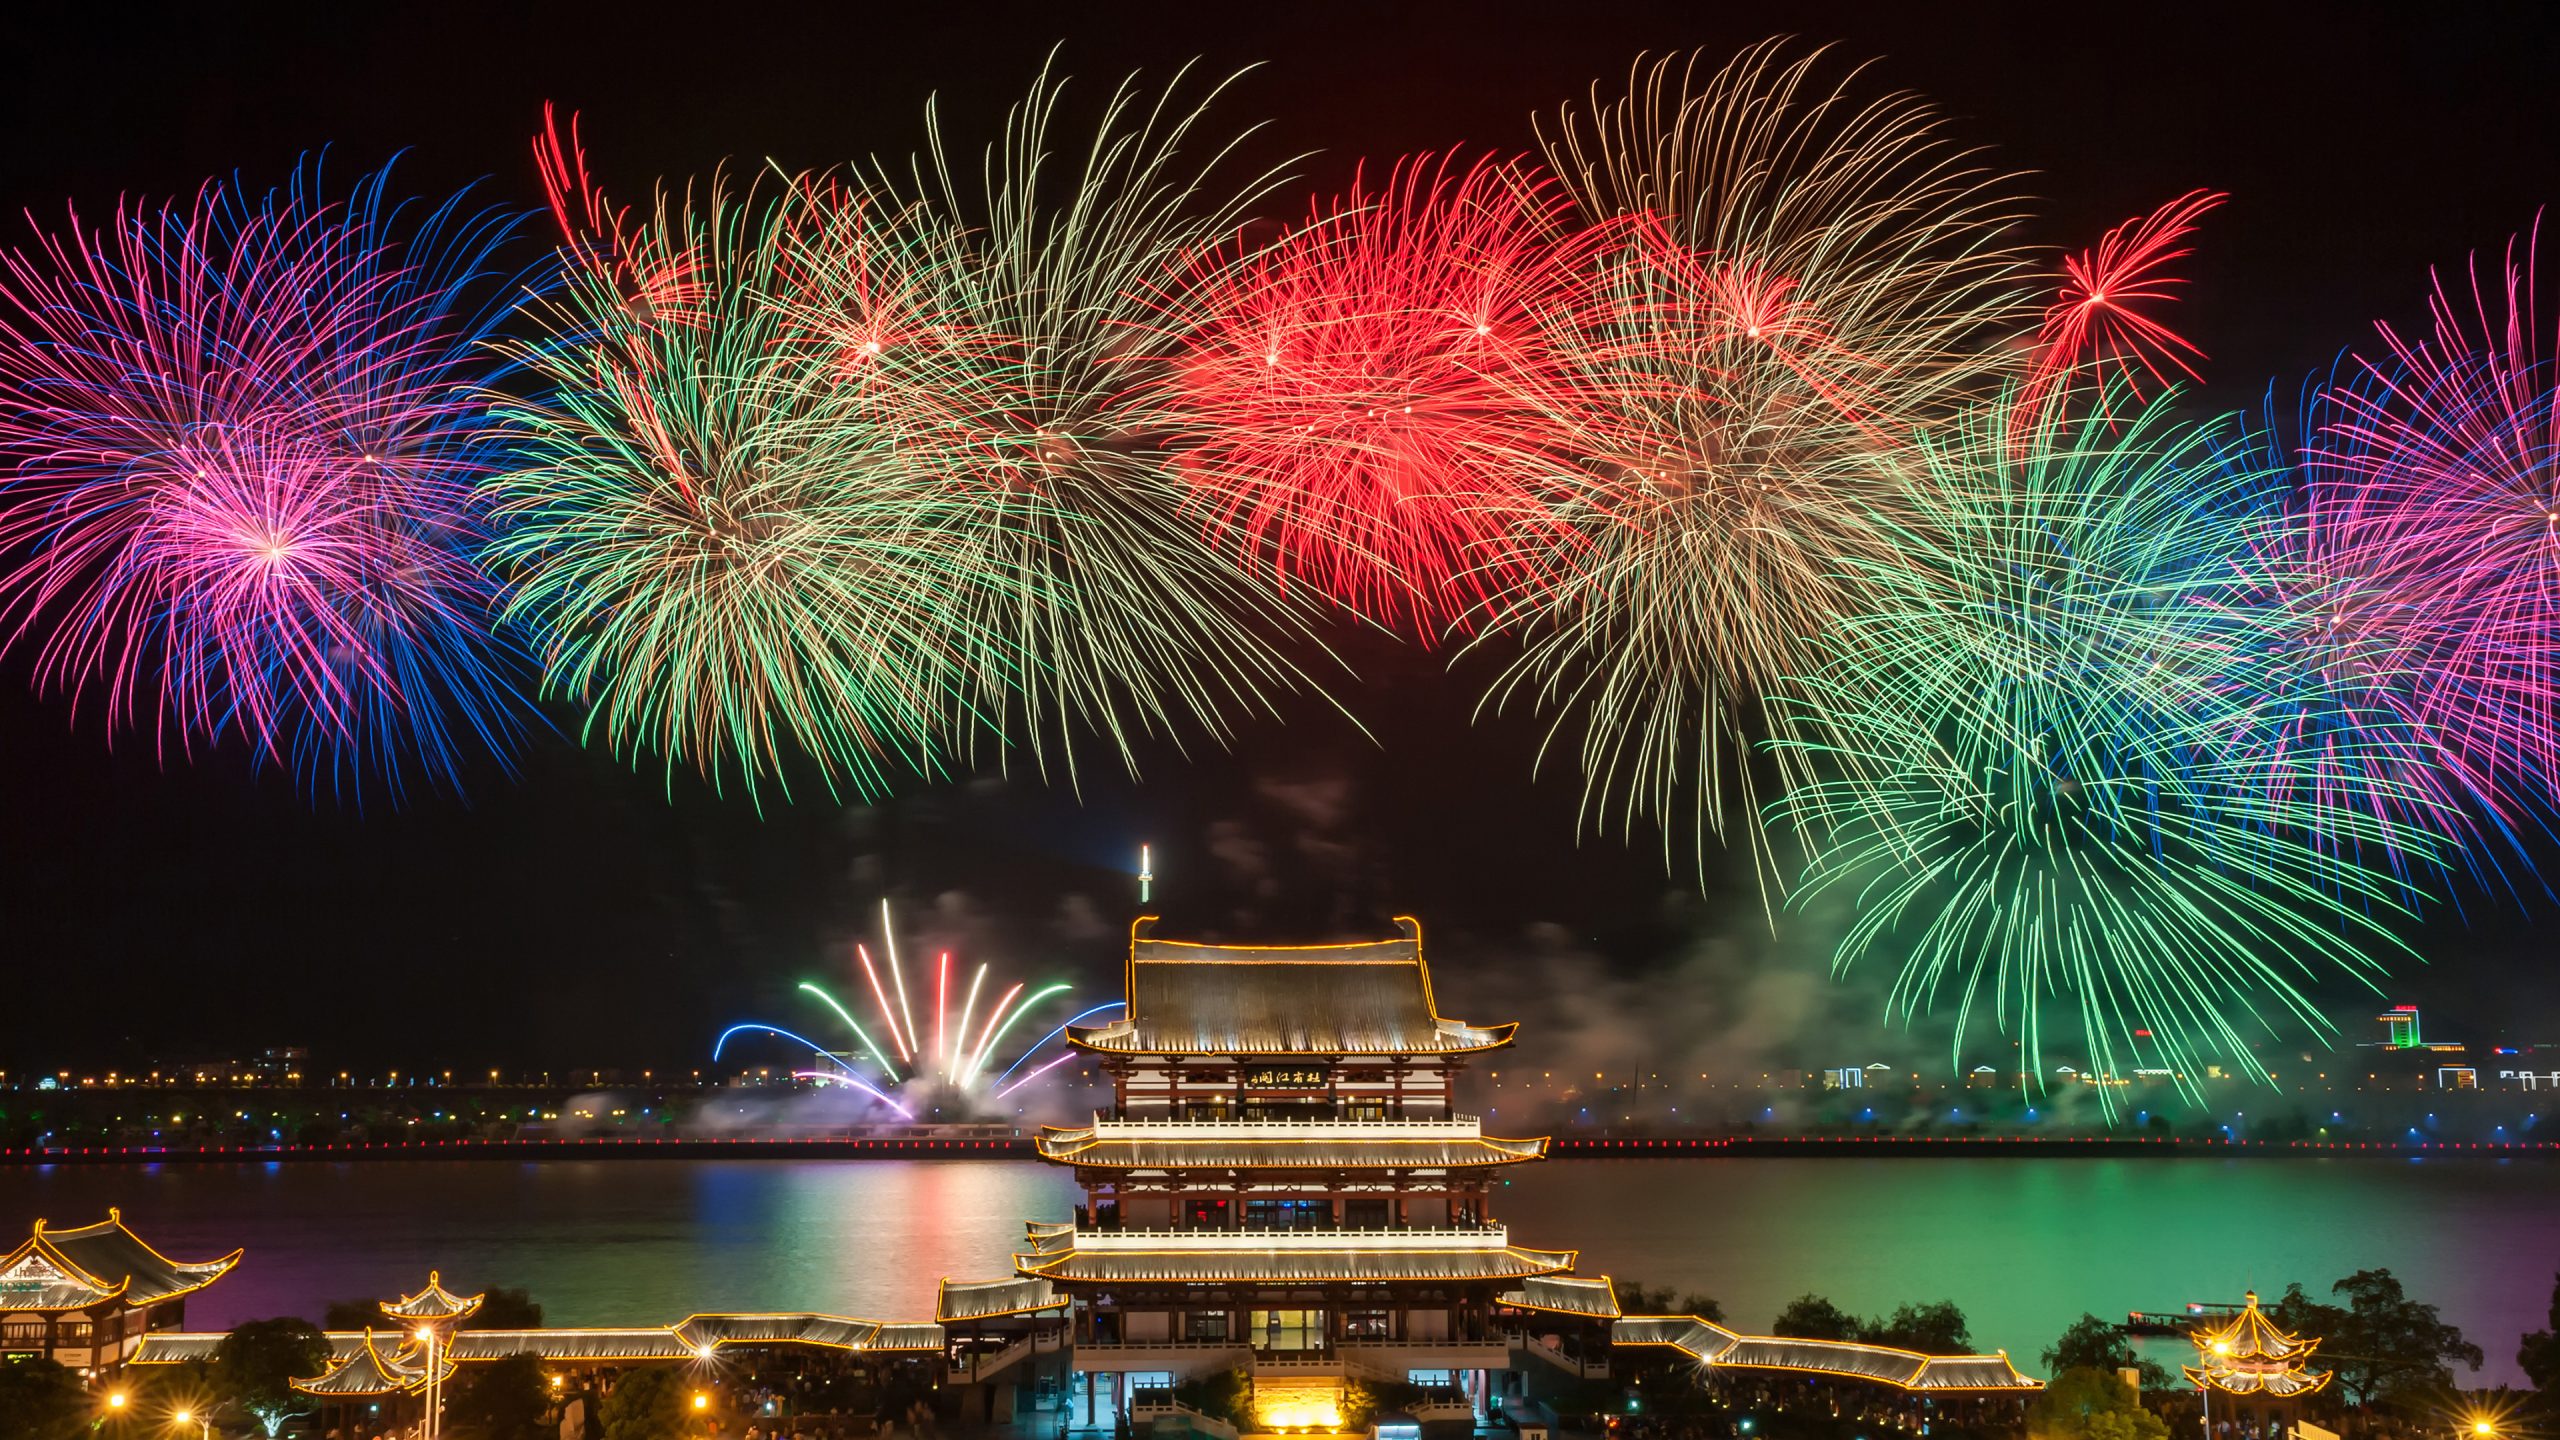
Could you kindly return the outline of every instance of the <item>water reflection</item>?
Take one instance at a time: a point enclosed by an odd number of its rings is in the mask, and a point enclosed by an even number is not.
[[[2083,1310],[2108,1315],[2303,1283],[2316,1289],[2357,1268],[2387,1265],[2488,1352],[2484,1381],[2513,1380],[2516,1335],[2543,1324],[2560,1243],[2560,1169],[2541,1162],[2348,1160],[1756,1158],[1561,1162],[1519,1169],[1494,1206],[1524,1244],[1583,1249],[1583,1268],[1716,1295],[1736,1322],[1759,1326],[1792,1296],[1811,1290],[1868,1314],[1908,1301],[1953,1298],[1968,1312],[1977,1342],[2010,1349],[2026,1364]],[[948,1161],[592,1161],[588,1162],[100,1167],[0,1170],[0,1225],[17,1234],[34,1218],[85,1224],[116,1204],[144,1236],[183,1259],[248,1248],[240,1269],[190,1304],[190,1324],[212,1326],[414,1289],[431,1267],[458,1284],[526,1286],[556,1323],[665,1323],[693,1309],[811,1309],[895,1319],[930,1315],[937,1278],[1004,1275],[1028,1219],[1067,1219],[1077,1196],[1068,1174],[1037,1164]]]

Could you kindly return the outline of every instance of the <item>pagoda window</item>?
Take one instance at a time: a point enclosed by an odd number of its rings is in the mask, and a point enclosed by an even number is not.
[[[1190,1227],[1226,1229],[1231,1227],[1230,1200],[1224,1196],[1190,1196],[1185,1203],[1185,1221]]]
[[[1093,1209],[1093,1221],[1095,1228],[1102,1230],[1117,1230],[1121,1223],[1119,1202],[1115,1199],[1105,1199],[1097,1202]]]
[[[1381,1120],[1389,1118],[1389,1106],[1382,1100],[1349,1100],[1340,1107],[1342,1118],[1357,1120]]]
[[[67,1345],[85,1345],[90,1343],[93,1333],[93,1323],[84,1320],[62,1322],[57,1329],[56,1343]]]
[[[1366,1340],[1383,1341],[1391,1338],[1390,1312],[1383,1309],[1349,1310],[1342,1313],[1343,1337],[1347,1340]]]
[[[1320,1199],[1247,1200],[1245,1211],[1245,1228],[1249,1230],[1316,1230],[1332,1228],[1332,1201]]]
[[[1343,1203],[1343,1226],[1352,1229],[1385,1229],[1391,1224],[1389,1201],[1384,1197],[1359,1197],[1346,1199]]]
[[[1189,1312],[1186,1323],[1185,1338],[1194,1341],[1223,1342],[1228,1339],[1229,1315],[1223,1311]]]

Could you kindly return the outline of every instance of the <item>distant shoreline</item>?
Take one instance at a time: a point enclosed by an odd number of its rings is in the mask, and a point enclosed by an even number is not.
[[[703,1159],[872,1159],[1029,1160],[1037,1158],[1028,1134],[1014,1137],[888,1138],[729,1137],[399,1141],[253,1146],[0,1147],[0,1168],[85,1165],[469,1161]],[[1993,1136],[1725,1136],[1721,1137],[1556,1137],[1547,1153],[1555,1159],[1637,1160],[1676,1158],[1858,1157],[2215,1158],[2546,1158],[2560,1152],[2560,1142],[2335,1141]]]

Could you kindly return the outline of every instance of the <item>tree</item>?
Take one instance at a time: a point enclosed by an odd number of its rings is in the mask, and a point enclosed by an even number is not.
[[[656,1368],[627,1372],[602,1403],[601,1414],[605,1440],[684,1440],[688,1399],[684,1373],[675,1368]]]
[[[1717,1323],[1723,1323],[1724,1315],[1720,1303],[1712,1297],[1693,1292],[1676,1297],[1671,1287],[1651,1288],[1639,1281],[1612,1278],[1612,1287],[1621,1310],[1628,1314],[1672,1314],[1687,1315]]]
[[[1809,1293],[1797,1297],[1781,1310],[1772,1324],[1772,1333],[1779,1336],[1828,1340],[1851,1341],[1860,1339],[1866,1327],[1859,1318],[1841,1309],[1824,1297]]]
[[[494,1288],[485,1292],[480,1306],[465,1322],[467,1328],[482,1330],[529,1330],[543,1328],[543,1308],[522,1288]]]
[[[280,1433],[287,1420],[309,1409],[304,1396],[290,1387],[292,1380],[314,1378],[326,1370],[331,1354],[327,1337],[310,1323],[292,1316],[246,1322],[230,1331],[215,1349],[209,1378],[222,1401],[250,1415],[271,1440]]]
[[[2560,1275],[2555,1275],[2553,1294],[2548,1313],[2548,1328],[2525,1333],[2522,1337],[2517,1356],[2518,1363],[2546,1405],[2560,1404]]]
[[[0,1364],[0,1435],[37,1440],[72,1440],[87,1430],[92,1419],[90,1399],[79,1377],[66,1367],[50,1359],[40,1357]]]
[[[1862,1325],[1860,1337],[1872,1344],[1886,1345],[1927,1354],[1966,1354],[1974,1351],[1966,1316],[1950,1299],[1923,1305],[1904,1304],[1882,1321]]]
[[[477,1366],[458,1379],[446,1410],[455,1424],[472,1428],[484,1440],[548,1440],[545,1418],[551,1405],[547,1379],[539,1355],[521,1352],[485,1366]]]
[[[321,1326],[324,1331],[344,1332],[387,1328],[391,1323],[376,1301],[369,1299],[330,1301],[325,1306]]]
[[[2026,1411],[2026,1433],[2030,1440],[2167,1440],[2167,1427],[2161,1418],[2143,1407],[2134,1388],[2113,1372],[2096,1367],[2078,1366],[2058,1371]]]
[[[2048,1373],[2057,1375],[2068,1368],[2088,1368],[2113,1373],[2130,1367],[2138,1372],[2143,1390],[2165,1389],[2170,1383],[2166,1367],[2140,1356],[2118,1326],[2093,1314],[2084,1313],[2040,1356]]]
[[[2409,1301],[2400,1282],[2386,1268],[2358,1271],[2333,1285],[2333,1293],[2346,1295],[2345,1324],[2327,1337],[2321,1356],[2334,1356],[2339,1386],[2357,1403],[2417,1404],[2430,1402],[2455,1386],[2452,1364],[2459,1361],[2476,1372],[2485,1360],[2480,1347],[2465,1340],[2459,1328],[2442,1322],[2437,1306]]]

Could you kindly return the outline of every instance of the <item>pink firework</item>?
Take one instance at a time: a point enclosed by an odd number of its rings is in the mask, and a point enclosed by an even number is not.
[[[2487,272],[2471,266],[2459,284],[2437,283],[2426,331],[2412,336],[2380,324],[2381,353],[2358,359],[2361,376],[2327,393],[2312,466],[2318,546],[2329,569],[2355,581],[2358,624],[2385,629],[2398,656],[2402,704],[2461,784],[2511,818],[2522,805],[2547,804],[2560,777],[2560,422],[2549,361],[2537,355],[2530,241]]]
[[[530,719],[509,681],[517,654],[491,627],[492,590],[475,559],[485,534],[471,492],[497,461],[478,390],[495,369],[484,343],[511,294],[489,264],[514,222],[445,204],[413,218],[385,197],[383,171],[363,178],[341,202],[322,199],[316,165],[285,192],[258,198],[215,184],[180,206],[123,206],[98,229],[78,221],[5,258],[0,295],[0,540],[13,558],[0,576],[8,644],[33,649],[38,684],[100,705],[112,730],[142,724],[184,748],[232,739],[320,784],[347,785],[370,773],[399,786],[408,770],[454,781],[465,737],[505,755]]]
[[[2186,243],[2202,216],[2229,198],[2222,193],[2198,189],[2107,231],[2096,246],[2064,259],[2062,283],[2055,302],[2046,310],[2037,336],[2033,368],[2020,397],[2023,414],[2031,416],[2059,390],[2077,381],[2095,382],[2102,393],[2118,383],[2140,398],[2145,376],[2154,386],[2173,383],[2173,373],[2201,380],[2190,361],[2205,358],[2202,349],[2161,322],[2157,313],[2174,301],[2187,280],[2168,268],[2193,253]]]
[[[1541,366],[1545,318],[1567,309],[1587,239],[1566,239],[1567,201],[1514,162],[1479,161],[1463,167],[1448,158],[1407,160],[1374,192],[1363,183],[1264,250],[1207,261],[1163,307],[1174,342],[1170,373],[1187,426],[1176,461],[1210,515],[1214,535],[1282,584],[1304,583],[1364,616],[1431,635],[1462,624],[1487,595],[1507,588],[1484,573],[1489,536],[1531,510],[1522,499],[1552,452],[1554,428],[1520,400],[1519,372]]]

